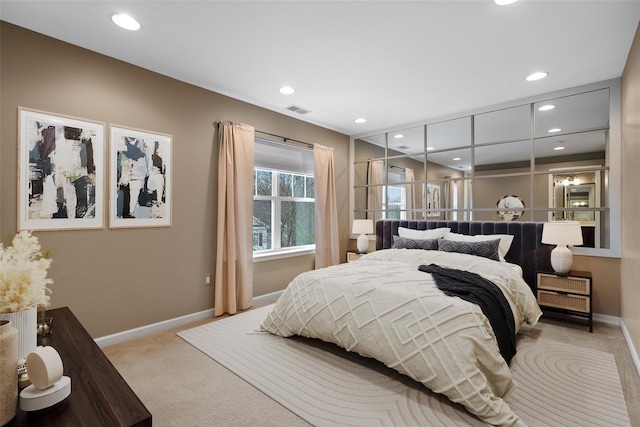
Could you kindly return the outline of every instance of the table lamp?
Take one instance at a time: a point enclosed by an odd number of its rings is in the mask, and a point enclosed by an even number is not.
[[[555,273],[568,274],[571,269],[573,258],[572,252],[566,245],[583,245],[581,226],[579,221],[554,221],[544,223],[541,242],[545,244],[556,244],[557,246],[551,252],[550,260]]]
[[[373,233],[373,224],[372,220],[364,219],[357,219],[353,221],[352,234],[359,234],[359,237],[357,239],[357,248],[359,253],[362,254],[368,253],[367,252],[369,245],[368,237],[365,235]]]

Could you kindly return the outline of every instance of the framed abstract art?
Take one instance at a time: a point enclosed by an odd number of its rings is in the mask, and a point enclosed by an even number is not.
[[[104,123],[91,121],[19,107],[18,150],[19,163],[18,168],[18,230],[62,230],[96,228],[104,228]]]
[[[131,227],[152,227],[171,226],[172,139],[170,135],[156,133],[111,125],[110,130],[110,153],[109,206],[110,210],[109,219],[110,228]]]
[[[440,185],[432,184],[427,184],[426,197],[427,217],[437,217],[441,215],[440,208]]]

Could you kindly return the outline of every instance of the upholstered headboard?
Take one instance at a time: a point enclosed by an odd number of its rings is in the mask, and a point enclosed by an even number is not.
[[[535,294],[536,290],[536,272],[541,271],[551,271],[550,258],[550,252],[554,247],[541,243],[543,222],[525,222],[459,221],[425,220],[413,221],[388,219],[376,221],[376,249],[384,249],[393,247],[393,236],[398,234],[398,227],[421,230],[445,227],[451,228],[451,232],[470,235],[505,234],[513,235],[514,237],[511,247],[505,258],[509,262],[520,265],[523,271],[523,277]]]

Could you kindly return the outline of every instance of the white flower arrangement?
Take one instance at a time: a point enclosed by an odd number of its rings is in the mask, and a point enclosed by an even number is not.
[[[32,235],[30,231],[22,231],[13,237],[11,245],[4,248],[0,242],[0,313],[15,313],[39,305],[48,306],[51,292],[48,286],[53,284],[53,280],[47,277],[47,271],[52,261],[47,254],[42,254],[38,238]]]

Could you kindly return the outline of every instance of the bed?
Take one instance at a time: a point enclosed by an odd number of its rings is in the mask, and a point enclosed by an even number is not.
[[[457,222],[381,220],[376,223],[376,251],[362,256],[359,261],[302,273],[291,282],[262,323],[260,329],[284,337],[296,335],[324,340],[367,357],[374,358],[458,403],[489,425],[523,425],[520,419],[503,400],[514,387],[508,364],[515,346],[515,335],[522,324],[534,325],[541,314],[534,297],[535,269],[545,265],[546,247],[539,244],[542,227],[540,223]],[[494,300],[476,303],[465,294],[480,289],[493,290]],[[445,282],[463,292],[457,297],[446,295],[451,289],[442,286]],[[428,250],[406,248],[407,244],[427,245]],[[502,307],[500,315],[491,312],[491,307]],[[501,247],[505,240],[511,241],[508,248]],[[458,280],[469,284],[461,287]],[[442,237],[428,238],[442,233]]]

